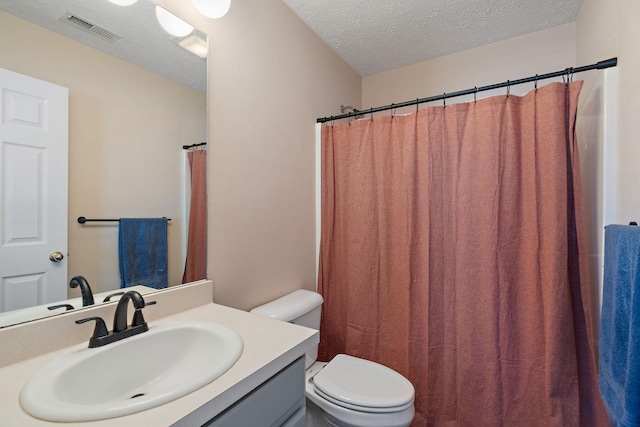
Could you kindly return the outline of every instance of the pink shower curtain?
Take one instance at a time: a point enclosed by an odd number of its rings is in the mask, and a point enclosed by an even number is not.
[[[579,167],[574,130],[577,103],[582,81],[569,84],[553,83],[523,96],[498,96],[469,103],[425,108],[408,116],[390,116],[322,127],[322,226],[319,289],[325,299],[322,316],[320,358],[326,360],[344,353],[380,362],[402,373],[416,388],[416,416],[412,426],[603,426],[608,424],[597,386],[591,331],[590,300],[585,249]]]
[[[187,255],[186,260],[182,283],[186,283],[206,278],[207,256],[207,228],[206,195],[207,157],[207,150],[192,150],[187,153],[190,170],[191,180],[191,197],[188,233]]]

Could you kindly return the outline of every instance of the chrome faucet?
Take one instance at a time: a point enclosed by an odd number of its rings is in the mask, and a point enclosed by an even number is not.
[[[142,310],[146,305],[152,305],[156,303],[154,300],[147,303],[139,292],[135,291],[129,291],[124,293],[118,302],[114,316],[113,330],[110,334],[107,329],[104,320],[99,317],[93,317],[77,320],[76,323],[79,324],[94,320],[96,322],[93,334],[89,342],[89,348],[99,347],[148,331],[148,326],[143,317]],[[135,309],[131,325],[129,326],[127,320],[127,311],[130,300],[133,304]]]
[[[94,301],[92,291],[86,279],[82,276],[74,276],[71,280],[69,286],[72,288],[76,288],[79,286],[81,291],[82,297],[83,307],[93,305]]]

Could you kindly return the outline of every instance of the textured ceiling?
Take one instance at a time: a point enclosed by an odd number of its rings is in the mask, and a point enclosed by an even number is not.
[[[362,76],[369,75],[524,34],[575,21],[583,0],[314,0],[283,0],[315,33]]]
[[[117,6],[105,0],[0,0],[0,9],[53,31],[168,78],[201,91],[206,91],[206,60],[198,57],[181,48],[159,25],[155,17],[155,4],[145,0],[128,7]],[[110,43],[94,35],[58,20],[68,11],[84,19],[109,30],[123,38]],[[198,33],[201,38],[207,39],[204,34]]]
[[[583,0],[300,0],[283,0],[301,19],[362,76],[373,74],[550,27],[575,21]],[[143,0],[130,7],[118,7],[104,0],[0,0],[0,9],[96,48],[194,88],[204,91],[206,86],[206,61],[196,57],[177,46],[158,25],[153,14],[153,4]],[[111,45],[57,20],[67,11],[71,11],[124,37]]]

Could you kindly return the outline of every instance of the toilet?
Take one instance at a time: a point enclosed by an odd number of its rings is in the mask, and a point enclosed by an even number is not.
[[[414,415],[414,389],[412,384],[396,371],[377,363],[343,354],[338,355],[329,362],[317,362],[318,346],[316,345],[306,353],[306,381],[305,390],[307,401],[307,426],[366,427],[405,427],[410,425]],[[323,299],[320,294],[306,290],[298,290],[250,311],[256,314],[319,330],[320,316]]]

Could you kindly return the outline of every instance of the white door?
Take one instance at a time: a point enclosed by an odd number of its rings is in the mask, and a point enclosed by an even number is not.
[[[63,87],[0,68],[0,312],[67,299],[67,258],[68,162],[68,89]]]

